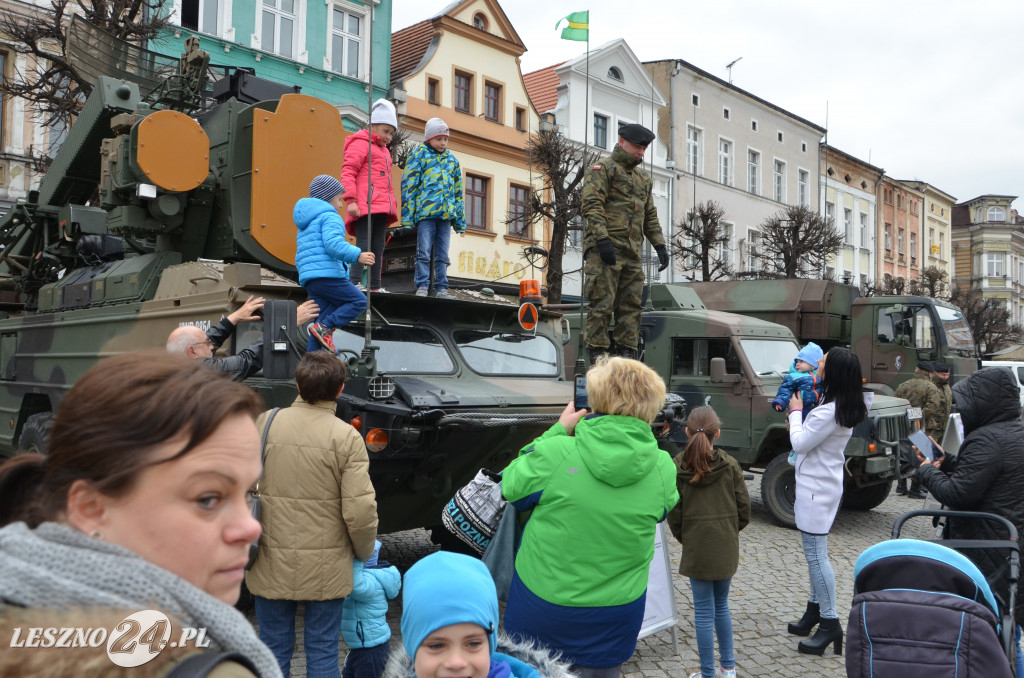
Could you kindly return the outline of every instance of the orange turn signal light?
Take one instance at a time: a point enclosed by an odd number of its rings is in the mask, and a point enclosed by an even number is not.
[[[873,442],[869,444],[869,451],[873,453],[876,452],[877,446],[875,445],[877,444]]]
[[[520,286],[519,297],[520,303],[527,302],[541,302],[542,300],[540,281],[536,279],[527,279],[520,282]]]
[[[385,449],[388,445],[389,439],[387,432],[381,429],[372,429],[367,432],[365,440],[368,451],[373,452],[379,452]]]
[[[356,431],[361,431],[363,423],[362,417],[357,415],[351,418],[350,424]]]

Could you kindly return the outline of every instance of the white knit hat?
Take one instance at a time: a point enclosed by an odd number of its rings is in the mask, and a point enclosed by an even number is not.
[[[449,127],[441,118],[436,117],[428,120],[425,125],[425,141],[428,141],[437,136],[450,136]]]
[[[371,109],[371,124],[388,124],[398,130],[397,115],[395,106],[388,100],[381,98],[374,102]]]

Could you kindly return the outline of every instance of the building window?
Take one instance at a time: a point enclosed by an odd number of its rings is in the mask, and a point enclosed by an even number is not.
[[[529,238],[529,225],[528,221],[529,197],[529,190],[526,186],[511,185],[509,192],[509,200],[508,215],[509,219],[508,230],[509,235],[524,238]]]
[[[500,112],[501,86],[486,81],[484,88],[485,88],[484,111],[484,117],[489,120],[495,122],[500,122]]]
[[[863,248],[869,248],[868,233],[868,215],[862,212],[860,215],[860,246]]]
[[[916,260],[917,248],[917,234],[912,232],[910,234],[910,255],[912,260]]]
[[[883,188],[883,198],[885,203],[889,204],[893,204],[893,193],[891,188]]]
[[[853,223],[852,219],[853,213],[852,209],[844,208],[844,227],[846,244],[852,247],[854,243],[853,232]]]
[[[687,146],[686,167],[688,173],[695,174],[700,174],[702,169],[703,141],[703,131],[689,125],[687,127]]]
[[[362,16],[341,9],[335,6],[333,10],[333,17],[331,41],[332,54],[331,59],[332,70],[350,77],[358,78],[360,74],[360,54],[362,39],[361,29],[363,25]]]
[[[1005,222],[1005,210],[1001,207],[989,207],[987,211],[987,222]]]
[[[902,257],[905,253],[904,248],[904,229],[899,227],[897,237],[897,250],[898,254]]]
[[[773,199],[778,202],[785,202],[785,163],[776,159],[774,162]]]
[[[219,0],[181,0],[181,27],[212,35],[218,35]]]
[[[617,67],[613,66],[608,69],[608,77],[611,79],[622,82],[623,80],[622,71]]]
[[[909,201],[911,214],[916,215],[918,214],[918,204],[916,199],[912,198]]]
[[[751,130],[757,132],[758,130],[758,121],[756,120],[751,120]]]
[[[884,243],[886,252],[891,254],[892,246],[892,229],[891,224],[885,222],[884,227]]]
[[[515,107],[515,128],[520,131],[526,131],[526,110],[521,107]]]
[[[761,234],[755,230],[748,231],[747,260],[747,270],[752,271],[759,269],[759,249]]]
[[[801,145],[801,151],[804,153],[808,152],[807,151],[807,146],[806,142],[802,142]]]
[[[732,173],[732,142],[720,138],[719,145],[719,182],[726,185],[731,185]]]
[[[454,78],[454,107],[456,111],[466,113],[471,113],[471,98],[472,76],[461,72],[456,72]]]
[[[987,253],[986,258],[986,269],[987,277],[1003,277],[1005,274],[1005,257],[1004,253]]]
[[[473,23],[474,27],[480,30],[486,31],[488,27],[487,18],[481,13],[476,13],[473,17]]]
[[[427,83],[427,97],[428,103],[435,105],[440,105],[440,83],[438,79],[434,78],[428,78]]]
[[[760,163],[760,153],[748,149],[748,191],[755,195],[759,195]]]
[[[897,209],[902,210],[904,209],[904,197],[902,193],[896,193],[896,205]]]
[[[483,230],[488,230],[486,221],[488,197],[488,179],[467,173],[465,185],[465,212],[467,226],[472,229]]]
[[[928,251],[931,256],[936,256],[935,233],[933,228],[930,228],[928,232]]]
[[[719,258],[724,261],[727,259],[727,253],[731,250],[730,245],[732,239],[734,228],[732,224],[724,223],[722,225],[722,233],[724,237],[723,241],[719,242],[718,251]]]
[[[723,118],[727,120],[731,119],[730,118],[730,109],[727,107],[723,107]]]
[[[798,201],[800,206],[807,207],[809,206],[809,172],[805,170],[798,170]]]
[[[700,98],[698,94],[692,94],[691,100],[692,104],[692,106],[697,107],[699,107],[700,103]]]
[[[940,231],[939,234],[939,248],[938,255],[940,259],[944,260],[944,233]]]
[[[782,131],[778,131],[777,136],[778,142],[783,142],[783,133]]]
[[[834,226],[834,213],[835,215],[834,204],[831,202],[825,202],[825,213],[826,221],[832,222]]]
[[[599,148],[608,149],[608,127],[609,117],[595,113],[594,116],[594,145]]]
[[[295,20],[295,0],[262,0],[262,21],[260,46],[262,50],[278,54],[290,59],[294,58],[293,51]]]

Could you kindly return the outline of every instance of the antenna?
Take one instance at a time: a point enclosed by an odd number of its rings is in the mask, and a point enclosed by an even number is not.
[[[728,64],[726,66],[728,73],[728,81],[731,85],[732,81],[732,69],[735,64],[743,58],[742,56],[735,59]]]

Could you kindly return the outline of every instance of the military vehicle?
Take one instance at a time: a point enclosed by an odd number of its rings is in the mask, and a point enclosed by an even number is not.
[[[789,328],[802,344],[813,341],[826,350],[834,346],[848,346],[857,354],[869,386],[878,393],[892,394],[897,386],[911,377],[918,360],[945,362],[952,366],[951,384],[981,368],[969,326],[959,308],[942,300],[917,295],[861,297],[857,287],[823,280],[791,279],[793,280],[700,282],[687,284],[697,293],[708,308],[742,314],[781,324]]]
[[[317,173],[340,175],[344,131],[338,110],[328,103],[278,86],[273,100],[251,102],[245,93],[274,91],[274,85],[247,76],[219,81],[221,96],[210,102],[204,92],[206,55],[193,43],[173,76],[152,76],[153,89],[140,88],[137,80],[97,76],[95,86],[38,189],[0,220],[0,406],[8,425],[0,428],[0,453],[11,454],[20,448],[44,451],[52,416],[70,386],[102,357],[140,349],[162,349],[169,333],[182,323],[208,327],[254,294],[282,302],[267,305],[265,322],[242,323],[225,349],[232,354],[265,334],[265,374],[248,380],[270,406],[288,406],[297,396],[291,374],[278,369],[304,349],[305,339],[296,339],[294,300],[306,297],[295,281],[292,207]],[[540,311],[536,327],[527,333],[518,323],[517,305],[478,294],[453,301],[374,293],[368,314],[334,334],[351,373],[337,411],[363,434],[369,451],[382,532],[439,524],[443,504],[482,467],[501,469],[525,444],[551,425],[571,397],[572,384],[563,377],[561,343],[569,336],[559,315]],[[278,318],[283,303],[290,318]]]
[[[669,392],[684,399],[687,409],[706,404],[713,406],[724,424],[717,444],[736,458],[743,468],[763,469],[761,485],[762,497],[774,520],[782,525],[794,527],[795,473],[788,462],[789,440],[784,413],[776,412],[770,405],[799,346],[792,332],[785,326],[732,313],[708,309],[694,290],[685,286],[654,284],[649,288],[649,308],[643,312],[641,323],[641,359],[664,377]],[[909,433],[905,400],[884,396],[876,396],[867,420],[857,427],[846,448],[844,506],[867,511],[884,502],[899,471],[898,454],[900,441]],[[682,421],[671,425],[660,437],[662,447],[674,455],[683,449],[688,439]],[[571,366],[576,356],[577,340],[566,343],[566,364]],[[563,308],[575,332],[580,327],[580,313]]]

